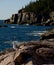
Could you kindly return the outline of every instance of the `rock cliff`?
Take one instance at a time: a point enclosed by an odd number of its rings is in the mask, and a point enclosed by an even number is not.
[[[45,14],[43,15],[39,13],[40,14],[37,14],[33,12],[27,12],[22,9],[20,10],[19,10],[17,14],[13,14],[11,18],[4,21],[4,23],[15,24],[23,24],[36,25],[41,25],[45,26],[50,25],[54,25],[54,18],[52,16],[53,14],[48,13],[50,14]]]

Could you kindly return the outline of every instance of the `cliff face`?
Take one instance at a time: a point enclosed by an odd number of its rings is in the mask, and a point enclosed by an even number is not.
[[[36,25],[45,25],[43,26],[48,25],[54,25],[54,18],[52,16],[53,14],[48,15],[48,14],[43,15],[34,13],[35,12],[26,12],[23,10],[19,10],[18,14],[13,14],[11,18],[6,20],[5,19],[5,23],[16,24],[23,24]]]
[[[36,22],[36,18],[35,17],[36,15],[32,12],[21,12],[23,13],[18,13],[18,15],[22,15],[17,17],[19,17],[18,20],[18,24],[31,24],[29,25],[37,23]]]
[[[5,20],[5,23],[9,23],[18,24],[35,24],[36,22],[36,18],[35,17],[36,15],[32,12],[25,12],[21,11],[19,12],[17,13],[19,14],[13,14],[12,16],[9,20]]]

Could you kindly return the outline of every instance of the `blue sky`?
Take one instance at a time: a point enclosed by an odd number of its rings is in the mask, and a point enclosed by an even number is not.
[[[36,0],[0,0],[0,19],[5,19],[10,18],[12,14],[17,13],[19,9],[21,9],[22,7],[26,7],[24,6],[30,3],[28,2],[34,1]]]

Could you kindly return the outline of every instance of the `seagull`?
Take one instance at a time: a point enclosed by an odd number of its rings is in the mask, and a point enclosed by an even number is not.
[[[14,41],[12,42],[13,46],[14,47],[12,48],[16,50],[18,47],[18,41]]]

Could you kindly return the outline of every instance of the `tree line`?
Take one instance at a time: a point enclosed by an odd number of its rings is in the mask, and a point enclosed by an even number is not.
[[[36,0],[35,2],[31,2],[27,5],[25,6],[24,10],[28,12],[33,12],[37,14],[40,13],[40,14],[51,13],[49,12],[54,11],[54,0]]]

